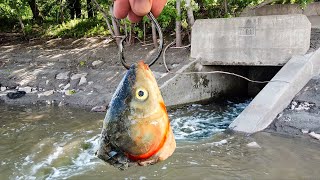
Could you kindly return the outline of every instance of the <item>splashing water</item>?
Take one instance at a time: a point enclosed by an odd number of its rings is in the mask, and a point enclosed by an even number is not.
[[[45,156],[39,161],[37,157],[39,153],[43,153],[45,144],[39,144],[39,151],[34,152],[26,157],[23,161],[22,166],[16,165],[16,169],[23,173],[15,177],[15,179],[31,179],[49,179],[47,180],[64,178],[65,179],[79,174],[84,173],[89,170],[94,168],[96,164],[102,164],[95,156],[95,152],[98,148],[99,144],[99,136],[97,135],[83,142],[87,148],[83,149],[76,144],[78,143],[72,143],[73,139],[70,139],[70,142],[56,143],[53,144],[52,151]],[[72,156],[72,152],[69,150],[75,151],[79,153]],[[77,142],[77,140],[74,141]]]
[[[104,114],[90,113],[81,110],[69,109],[63,109],[55,107],[22,107],[20,111],[12,110],[16,107],[0,107],[0,116],[7,118],[1,130],[1,134],[6,136],[0,142],[6,144],[5,148],[9,149],[16,145],[11,143],[13,140],[17,140],[18,148],[22,145],[21,154],[15,158],[16,152],[13,151],[6,155],[0,155],[0,158],[8,156],[13,158],[4,158],[1,164],[6,165],[11,164],[7,170],[0,170],[0,173],[9,175],[10,179],[50,179],[65,179],[80,175],[93,170],[104,163],[95,157],[95,153],[99,145],[99,137],[102,121]],[[212,137],[215,133],[225,130],[231,122],[245,107],[249,103],[249,99],[235,102],[228,101],[217,104],[201,105],[191,105],[169,111],[169,114],[176,139],[183,141],[193,141],[199,139],[208,138]],[[10,169],[15,169],[12,173]]]
[[[210,137],[217,132],[221,132],[228,128],[229,125],[248,104],[249,104],[250,100],[243,100],[239,102],[239,99],[237,102],[229,101],[223,102],[219,104],[200,105],[196,104],[188,106],[169,112],[169,116],[171,120],[171,125],[173,128],[176,139],[183,140],[196,140]]]

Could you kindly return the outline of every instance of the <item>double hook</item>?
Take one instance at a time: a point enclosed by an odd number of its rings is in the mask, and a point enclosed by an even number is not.
[[[152,22],[153,23],[154,23],[159,35],[160,40],[159,44],[155,58],[153,58],[149,64],[148,64],[150,68],[157,60],[158,60],[162,52],[163,48],[163,36],[160,25],[159,25],[157,21],[151,12],[150,11],[147,15]],[[119,57],[122,64],[126,69],[129,69],[130,67],[130,65],[126,63],[123,50],[124,50],[123,43],[126,38],[127,37],[123,37],[120,42],[119,45]]]

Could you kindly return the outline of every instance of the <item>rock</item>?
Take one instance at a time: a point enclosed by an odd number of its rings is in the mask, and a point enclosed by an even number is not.
[[[107,106],[96,106],[92,108],[91,111],[94,112],[106,112],[107,110]]]
[[[309,133],[309,130],[307,129],[301,129],[301,131],[304,135],[305,134]]]
[[[66,93],[64,94],[69,96],[75,94],[77,92],[74,90],[67,90],[64,92]]]
[[[57,74],[56,79],[63,80],[65,80],[69,78],[69,75],[70,71],[66,71],[68,72],[65,72]]]
[[[81,78],[79,82],[79,86],[86,83],[87,81],[85,77],[84,76],[82,77]]]
[[[46,85],[48,85],[50,80],[46,80]]]
[[[71,80],[80,79],[78,78],[84,77],[88,74],[86,73],[81,73],[79,74],[75,74],[71,76]]]
[[[26,93],[25,91],[18,91],[16,92],[9,92],[7,95],[8,98],[11,99],[15,99],[23,97]]]
[[[71,86],[69,82],[63,89],[65,90],[69,88]]]
[[[2,87],[4,86],[0,87],[0,91],[6,91],[6,87]]]
[[[49,105],[53,104],[52,103],[52,101],[48,100],[46,100],[46,104]]]
[[[250,143],[249,144],[248,142],[247,147],[252,148],[261,148],[261,146],[256,142],[252,142]]]
[[[18,91],[25,91],[27,93],[31,93],[32,92],[32,88],[27,86],[28,87],[20,87],[19,86]]]
[[[89,85],[93,84],[94,82],[93,81],[89,81],[88,84]]]
[[[49,96],[53,94],[54,92],[54,90],[48,90],[50,91],[46,91],[42,93],[40,93],[38,94],[38,98],[42,97],[43,96]]]
[[[96,66],[104,62],[100,60],[97,60],[92,62],[92,66]]]
[[[318,140],[320,140],[320,134],[314,133],[316,132],[313,132],[309,133],[310,136]]]
[[[222,140],[217,142],[207,143],[208,145],[219,146],[223,145],[228,143],[229,142],[225,139]]]

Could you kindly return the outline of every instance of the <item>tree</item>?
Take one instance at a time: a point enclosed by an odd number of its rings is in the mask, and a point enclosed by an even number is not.
[[[192,27],[194,23],[195,19],[194,21],[193,9],[191,5],[191,0],[186,0],[186,3],[187,13],[189,26]]]
[[[28,4],[29,4],[31,11],[32,9],[33,18],[36,22],[41,23],[42,23],[43,19],[43,17],[42,17],[38,8],[38,6],[36,2],[36,0],[28,0]]]
[[[70,11],[70,15],[71,19],[74,19],[75,17],[77,18],[81,18],[81,4],[80,0],[68,0],[68,7]]]
[[[94,17],[94,11],[93,7],[92,2],[91,0],[87,0],[87,8],[88,18],[90,18]]]
[[[176,23],[176,30],[175,28],[176,34],[176,47],[181,47],[182,43],[181,32],[181,0],[176,0],[176,16],[177,14]]]
[[[0,10],[5,9],[4,11],[7,15],[13,19],[17,19],[18,21],[24,36],[26,36],[26,32],[24,23],[23,22],[22,16],[26,15],[27,8],[28,6],[26,1],[22,0],[17,0],[14,2],[11,0],[3,0],[1,1],[0,2]],[[0,17],[3,16],[3,14],[0,14]],[[2,6],[6,8],[1,8]]]

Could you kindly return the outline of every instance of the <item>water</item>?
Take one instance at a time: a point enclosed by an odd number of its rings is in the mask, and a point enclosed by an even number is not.
[[[0,179],[285,179],[317,179],[320,175],[319,169],[320,159],[319,144],[300,138],[289,138],[276,136],[266,133],[259,133],[253,136],[245,136],[233,134],[225,134],[221,132],[227,127],[234,117],[241,112],[249,101],[237,101],[231,102],[227,101],[204,106],[200,105],[187,106],[169,112],[177,142],[177,148],[173,156],[163,162],[147,167],[133,167],[125,171],[120,171],[104,163],[95,157],[94,153],[98,146],[98,140],[104,114],[86,112],[82,110],[69,108],[34,106],[35,107],[0,106]],[[251,148],[246,145],[251,142],[257,142],[262,148]]]

